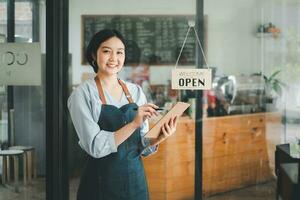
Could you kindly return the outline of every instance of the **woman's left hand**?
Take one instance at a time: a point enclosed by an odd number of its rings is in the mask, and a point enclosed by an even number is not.
[[[176,132],[177,122],[178,122],[178,118],[177,116],[172,118],[162,126],[161,132],[159,136],[157,137],[159,138],[154,139],[151,141],[151,145],[154,146],[158,144],[164,140],[168,137],[172,135]]]

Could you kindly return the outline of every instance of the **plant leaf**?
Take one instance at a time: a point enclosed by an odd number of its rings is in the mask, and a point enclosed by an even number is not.
[[[273,78],[276,77],[281,71],[282,70],[278,70],[274,72],[269,78],[269,80],[275,79]]]
[[[282,95],[282,88],[278,81],[274,82],[273,88],[276,93],[280,96]]]
[[[279,80],[277,80],[280,85],[285,88],[288,88],[287,84],[286,84],[283,82]]]

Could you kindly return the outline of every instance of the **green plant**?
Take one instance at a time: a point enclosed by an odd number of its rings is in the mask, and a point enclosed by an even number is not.
[[[266,95],[270,97],[270,98],[274,98],[276,96],[281,96],[282,94],[283,89],[287,87],[286,84],[279,80],[277,77],[281,71],[282,70],[277,70],[268,77],[265,75],[263,75],[263,76],[265,83],[266,89],[265,87],[266,93]]]

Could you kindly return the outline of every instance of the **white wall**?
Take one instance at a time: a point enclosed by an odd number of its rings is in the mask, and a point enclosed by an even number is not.
[[[218,68],[219,73],[238,75],[242,73],[247,74],[258,72],[260,67],[259,65],[260,61],[259,56],[260,44],[259,39],[255,37],[255,32],[260,21],[260,5],[259,1],[253,0],[228,0],[224,1],[216,0],[204,0],[204,14],[208,16],[208,23],[207,25],[208,29],[207,33],[208,59],[209,64]]]
[[[150,0],[109,0],[111,1],[103,0],[85,0],[84,2],[81,0],[70,0],[69,3],[69,50],[72,55],[72,74],[73,84],[77,84],[81,82],[81,76],[83,72],[92,72],[92,67],[81,66],[81,26],[81,15],[94,14],[117,14],[119,15],[126,14],[135,15],[133,14],[142,15],[186,15],[195,15],[196,11],[196,0]]]
[[[288,29],[292,28],[299,33],[300,28],[299,16],[300,0],[228,0],[224,1],[216,0],[204,0],[204,14],[208,16],[207,44],[208,48],[208,61],[210,65],[218,67],[218,71],[225,74],[230,74],[237,75],[242,73],[249,74],[262,71],[263,73],[268,75],[272,73],[277,69],[286,65],[287,61],[288,53],[286,49],[288,37]],[[271,22],[281,29],[281,36],[276,39],[269,37],[258,38],[255,34],[259,24],[263,24]]]

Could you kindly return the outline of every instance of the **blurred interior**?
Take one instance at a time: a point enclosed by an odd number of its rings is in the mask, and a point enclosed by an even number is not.
[[[169,109],[176,101],[190,102],[191,106],[180,119],[176,134],[160,145],[158,152],[151,156],[143,158],[148,180],[150,199],[157,200],[181,200],[194,199],[195,189],[195,118],[197,109],[202,109],[203,115],[199,120],[202,124],[202,199],[218,200],[253,199],[274,199],[277,192],[277,176],[275,172],[275,145],[287,143],[298,143],[300,135],[300,53],[300,2],[296,0],[231,0],[225,1],[203,0],[204,10],[204,42],[203,46],[209,66],[213,71],[213,80],[212,89],[203,91],[202,106],[196,108],[196,91],[171,89],[171,72],[175,64],[188,27],[187,21],[196,19],[196,0],[151,1],[135,0],[117,1],[87,0],[83,3],[79,0],[69,0],[69,93],[85,80],[94,76],[92,68],[88,66],[83,56],[84,49],[88,40],[94,33],[103,28],[114,28],[120,30],[128,41],[126,64],[119,76],[123,79],[139,84],[145,93],[148,101]],[[0,85],[0,137],[1,149],[6,149],[13,144],[33,146],[37,153],[37,177],[30,186],[24,186],[19,194],[0,185],[0,197],[19,199],[45,199],[45,100],[45,82],[40,86],[14,86],[14,111],[7,109],[7,85]],[[16,1],[16,42],[29,42],[40,41],[42,48],[41,54],[45,54],[45,0]],[[69,163],[70,199],[76,199],[76,192],[85,157],[78,144],[78,139],[70,119],[68,119],[69,132],[68,145]],[[195,35],[191,32],[179,61],[179,68],[195,68],[197,55]],[[7,32],[7,0],[0,0],[0,42],[5,43]],[[14,135],[8,132],[8,112],[14,112]],[[35,28],[33,16],[38,7],[39,27]]]

